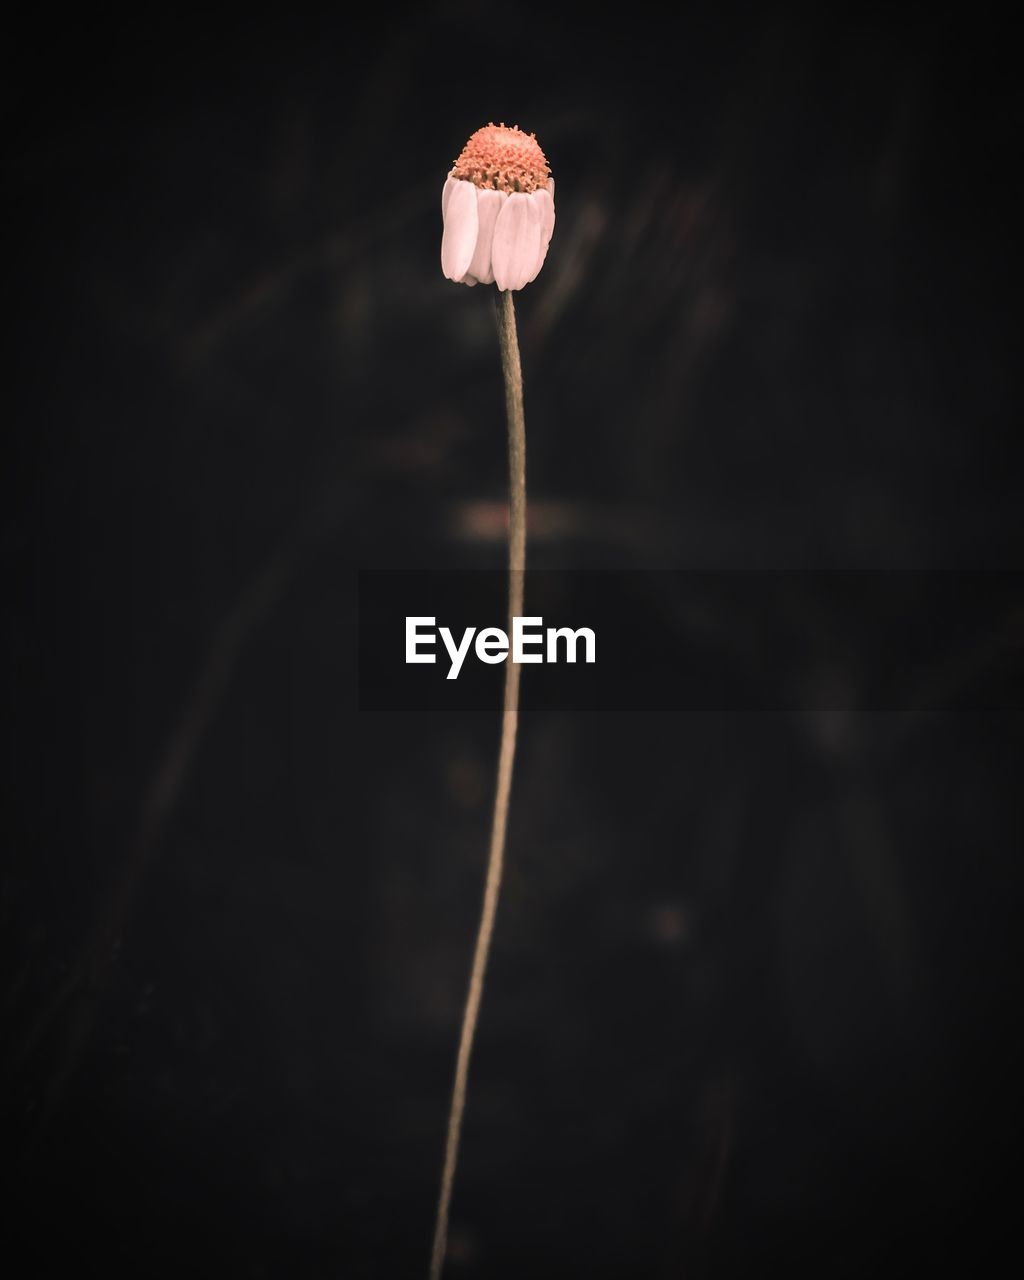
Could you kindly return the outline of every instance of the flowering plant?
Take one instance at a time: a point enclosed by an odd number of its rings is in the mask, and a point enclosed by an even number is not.
[[[545,157],[534,136],[514,127],[490,124],[473,133],[446,179],[442,195],[443,234],[440,260],[445,277],[461,284],[497,284],[496,317],[506,395],[509,470],[508,609],[510,635],[523,615],[526,540],[525,426],[522,375],[512,293],[536,278],[545,259],[554,228],[554,183]],[[446,1251],[449,1215],[467,1090],[469,1063],[476,1030],[501,884],[518,724],[520,665],[510,653],[506,658],[502,722],[491,833],[484,894],[459,1040],[431,1258],[430,1280],[440,1280]]]

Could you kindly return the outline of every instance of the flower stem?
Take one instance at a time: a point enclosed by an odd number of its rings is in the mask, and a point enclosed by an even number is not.
[[[501,884],[518,721],[520,666],[512,661],[511,651],[506,659],[502,726],[490,844],[484,895],[460,1037],[448,1125],[440,1196],[436,1218],[429,1280],[440,1280],[446,1250],[449,1214],[467,1087],[469,1062],[475,1036]],[[505,386],[508,427],[509,488],[508,600],[509,636],[513,631],[512,619],[523,614],[526,533],[525,430],[522,378],[512,291],[502,291],[496,301],[497,326]]]

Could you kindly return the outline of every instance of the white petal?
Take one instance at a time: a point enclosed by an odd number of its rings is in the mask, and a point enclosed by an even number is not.
[[[479,225],[476,248],[468,271],[480,282],[486,284],[492,283],[494,279],[491,260],[494,228],[497,218],[502,206],[508,198],[504,193],[490,189],[478,189],[477,202]]]
[[[441,252],[441,263],[444,277],[459,283],[467,273],[475,249],[478,231],[477,190],[474,184],[465,180],[455,180],[455,184],[449,193],[447,209],[445,213]]]
[[[532,198],[541,209],[542,243],[546,246],[551,240],[555,223],[555,209],[552,195],[549,190],[540,189],[533,193]]]
[[[533,272],[527,281],[528,284],[533,281],[539,274],[547,255],[547,248],[549,247],[542,242],[539,254],[538,255]]]
[[[535,270],[530,277],[531,281],[536,278],[544,262],[553,232],[555,220],[554,202],[549,191],[540,188],[530,196],[540,210],[541,224],[541,235],[540,250]]]
[[[450,176],[446,180],[442,192],[442,214],[443,220],[447,213],[447,207],[451,191],[458,180]]]
[[[492,266],[495,282],[500,290],[519,290],[528,282],[539,268],[541,245],[541,208],[525,193],[512,193],[500,210],[495,226],[492,251]]]

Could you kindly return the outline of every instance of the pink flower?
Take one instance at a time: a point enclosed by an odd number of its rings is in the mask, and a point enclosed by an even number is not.
[[[447,279],[469,285],[495,283],[500,290],[519,290],[536,277],[545,259],[554,227],[554,183],[545,157],[535,137],[516,128],[490,124],[472,134],[446,181],[442,193],[443,234],[441,252],[442,271]]]

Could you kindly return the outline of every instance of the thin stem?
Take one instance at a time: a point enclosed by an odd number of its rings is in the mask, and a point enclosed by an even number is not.
[[[511,660],[511,651],[506,662],[501,736],[486,883],[460,1037],[448,1125],[440,1196],[436,1218],[429,1280],[440,1280],[446,1250],[449,1214],[466,1095],[469,1063],[476,1031],[501,882],[517,732],[520,677],[520,666]],[[508,633],[513,634],[512,618],[522,616],[526,541],[525,426],[521,369],[512,292],[503,290],[498,297],[496,307],[499,342],[505,384],[508,431],[509,481],[509,552]]]

